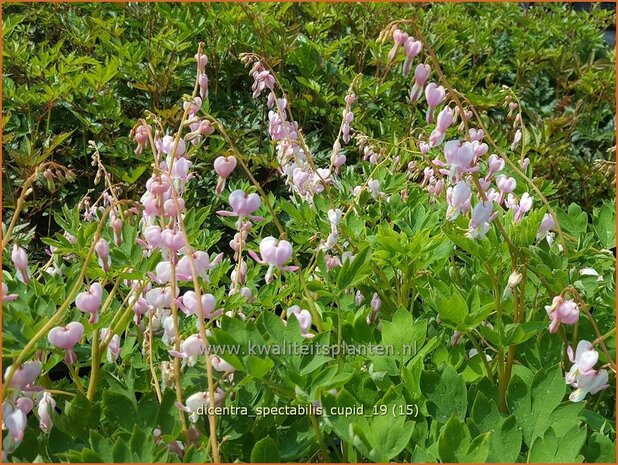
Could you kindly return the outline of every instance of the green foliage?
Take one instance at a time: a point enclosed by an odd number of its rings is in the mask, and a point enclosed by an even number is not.
[[[101,7],[97,5],[3,5],[3,159],[13,174],[6,180],[2,203],[9,208],[16,202],[13,193],[22,176],[43,160],[51,159],[71,168],[80,176],[73,186],[62,187],[50,194],[42,188],[36,198],[29,199],[29,219],[40,233],[57,230],[49,218],[57,201],[73,204],[95,186],[93,173],[89,171],[91,150],[87,142],[95,138],[108,168],[127,195],[135,194],[136,181],[145,176],[149,161],[134,155],[127,136],[136,120],[147,110],[153,111],[166,122],[174,122],[178,102],[194,69],[186,50],[199,39],[207,43],[211,66],[210,107],[240,135],[257,134],[263,110],[251,101],[246,71],[237,58],[240,53],[251,51],[265,57],[275,66],[294,106],[294,112],[314,152],[324,151],[337,132],[338,102],[355,72],[369,70],[360,88],[371,88],[377,81],[369,76],[375,66],[378,52],[367,37],[376,37],[385,24],[396,18],[415,18],[443,60],[445,73],[453,78],[453,84],[482,110],[502,104],[501,85],[507,85],[521,98],[524,115],[526,150],[534,163],[534,176],[551,181],[551,195],[565,204],[575,201],[589,211],[614,190],[613,174],[615,56],[603,43],[601,28],[614,23],[610,13],[597,7],[587,14],[569,11],[564,5],[532,5],[526,12],[517,5],[436,4],[427,9],[418,5],[300,5],[132,4]],[[365,111],[366,130],[376,137],[406,128],[403,104],[386,111],[384,103],[398,96],[391,82],[381,83]],[[269,148],[263,138],[245,138],[241,147],[257,162]],[[490,125],[502,129],[495,133],[499,143],[506,141],[510,128],[502,114],[488,113]],[[211,160],[221,149],[214,143],[206,159]],[[212,185],[214,179],[206,177],[199,184]]]
[[[122,4],[3,4],[3,131],[5,224],[16,207],[18,189],[33,172],[37,178],[10,242],[27,246],[33,279],[27,284],[17,281],[9,253],[4,253],[2,279],[16,299],[3,303],[3,366],[8,368],[33,341],[26,357],[44,360],[38,383],[57,400],[51,432],[41,433],[37,412],[29,415],[24,439],[8,460],[35,462],[205,462],[213,460],[208,414],[186,415],[187,398],[209,391],[209,375],[225,394],[221,408],[246,408],[246,414],[216,414],[221,462],[615,462],[615,373],[610,374],[609,388],[573,404],[564,376],[572,364],[566,357],[567,344],[605,339],[597,368],[615,361],[615,205],[612,181],[602,170],[613,163],[615,55],[603,43],[600,33],[614,15],[599,8],[582,15],[561,4],[535,5],[525,11],[517,4],[214,4],[130,3]],[[150,154],[136,155],[129,134],[137,120],[152,111],[166,128],[181,124],[182,100],[194,82],[196,41],[205,41],[211,92],[202,109],[219,120],[257,181],[250,184],[240,166],[228,180],[226,190],[266,191],[242,250],[243,258],[267,236],[285,237],[293,245],[295,272],[275,269],[273,281],[265,282],[266,266],[247,259],[246,285],[252,297],[232,291],[230,243],[237,221],[214,214],[229,207],[226,195],[214,195],[213,159],[234,149],[220,129],[191,150],[193,176],[183,197],[188,207],[182,219],[191,248],[224,258],[196,280],[201,290],[212,294],[223,315],[206,321],[208,348],[233,368],[208,374],[205,357],[174,359],[164,335],[164,311],[135,315],[130,304],[134,282],[161,287],[154,277],[166,254],[156,249],[144,254],[141,218],[124,206],[120,245],[106,218],[100,231],[111,247],[111,269],[105,272],[90,253],[102,212],[85,219],[84,196],[94,202],[111,182],[119,199],[139,200],[153,165]],[[501,206],[485,238],[470,239],[466,214],[447,222],[444,198],[430,196],[422,186],[422,170],[439,150],[422,157],[416,138],[426,130],[423,111],[405,101],[411,82],[397,73],[382,79],[390,41],[380,46],[374,41],[390,20],[413,17],[431,44],[453,86],[474,104],[499,147],[510,146],[513,122],[502,109],[507,85],[521,102],[525,142],[508,159],[532,158],[527,172],[538,192],[517,172],[517,196],[530,191],[536,205],[520,222]],[[272,67],[317,164],[327,166],[339,128],[344,95],[355,78],[354,127],[382,157],[377,165],[363,161],[362,146],[345,145],[346,165],[325,192],[308,203],[289,193],[279,174],[275,145],[267,138],[267,107],[251,97],[251,81],[238,57],[249,51],[263,56]],[[38,333],[59,313],[58,325],[80,320],[87,329],[75,349],[78,362],[67,371],[63,352]],[[549,335],[546,307],[559,294],[582,299],[579,323]],[[81,290],[95,280],[103,284],[104,309],[93,324],[75,306],[74,286]],[[96,333],[113,326],[123,342],[118,359],[94,362]],[[48,187],[36,167],[49,160],[72,168],[76,181]],[[322,246],[331,231],[327,210],[342,208],[338,245],[326,251]],[[178,312],[178,341],[196,334],[196,317]],[[543,216],[552,209],[560,225],[548,237],[537,236]],[[294,305],[311,313],[312,325],[301,332],[301,321],[288,312]],[[369,178],[380,182],[380,194],[370,193],[366,185]],[[328,267],[327,255],[341,256],[341,266]],[[286,408],[311,409],[309,413],[285,414]],[[186,280],[178,293],[184,295],[195,283]],[[93,139],[102,161],[93,157]],[[343,347],[370,349],[344,352]]]

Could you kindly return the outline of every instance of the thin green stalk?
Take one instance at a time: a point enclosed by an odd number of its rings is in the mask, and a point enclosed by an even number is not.
[[[309,415],[309,418],[316,435],[316,438],[323,456],[323,462],[332,461],[330,455],[322,434],[321,428],[320,428],[316,418],[314,415]]]
[[[485,367],[489,381],[493,384],[494,382],[494,378],[492,370],[486,357],[481,347],[476,339],[473,335],[473,331],[467,331],[466,334],[481,358],[485,366]]]
[[[67,363],[67,367],[76,386],[79,392],[84,396],[85,392],[79,376],[78,370],[72,365]]]
[[[93,334],[91,349],[91,374],[89,383],[88,388],[87,397],[89,401],[93,401],[96,388],[98,382],[100,365],[99,338],[99,329],[94,329]]]

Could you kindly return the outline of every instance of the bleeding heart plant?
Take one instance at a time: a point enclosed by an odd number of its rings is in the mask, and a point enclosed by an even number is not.
[[[64,207],[57,220],[63,230],[46,239],[50,261],[43,267],[31,267],[39,258],[15,226],[22,212],[19,206],[2,242],[11,253],[2,288],[6,369],[3,382],[4,460],[21,460],[26,448],[43,445],[36,461],[154,460],[214,462],[259,461],[415,462],[578,461],[591,450],[613,447],[605,433],[614,432],[615,322],[615,213],[609,204],[587,214],[574,204],[565,211],[550,199],[555,191],[547,181],[534,176],[536,152],[531,145],[540,130],[527,121],[517,94],[507,87],[490,99],[468,98],[454,86],[433,48],[442,38],[428,39],[412,19],[390,22],[370,45],[372,74],[339,74],[336,61],[308,59],[316,68],[325,67],[337,84],[332,125],[318,128],[294,104],[305,99],[323,107],[320,85],[308,75],[297,80],[312,90],[304,95],[287,90],[289,75],[282,79],[283,63],[252,53],[239,54],[253,84],[243,90],[255,100],[237,111],[252,127],[243,130],[219,115],[221,94],[211,100],[208,73],[230,73],[223,63],[232,57],[219,51],[210,65],[203,42],[193,60],[194,80],[177,106],[145,112],[130,131],[128,156],[150,161],[149,172],[123,191],[102,160],[103,145],[90,144],[100,197],[85,197],[74,208]],[[54,183],[60,169],[45,162],[24,187],[23,198],[36,179]],[[581,402],[592,399],[584,410],[564,401]],[[296,67],[309,66],[295,54]],[[315,47],[305,38],[302,47]]]

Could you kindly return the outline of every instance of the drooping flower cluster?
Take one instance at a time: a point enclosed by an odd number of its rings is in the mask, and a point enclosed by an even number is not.
[[[445,184],[450,184],[446,190],[446,198],[448,206],[447,219],[454,220],[461,214],[471,213],[468,236],[475,239],[482,239],[488,231],[493,220],[498,214],[496,207],[501,206],[513,212],[513,222],[520,222],[533,206],[533,199],[527,191],[518,197],[514,194],[517,184],[515,178],[501,174],[495,175],[504,169],[504,160],[492,153],[483,166],[480,162],[488,151],[488,146],[481,141],[484,135],[482,130],[471,129],[468,136],[470,141],[451,140],[444,145],[444,161],[437,157],[433,160],[433,167],[425,168],[425,177],[423,183],[434,197],[441,194]],[[478,183],[478,198],[473,208],[473,200],[472,189],[475,179]],[[485,176],[480,178],[479,173],[484,165],[487,170]],[[545,227],[553,227],[546,221]]]
[[[343,117],[341,127],[341,135],[344,143],[347,144],[350,142],[350,138],[351,124],[354,119],[354,115],[352,111],[352,105],[357,99],[351,88],[345,98],[346,105],[343,111]],[[335,170],[335,174],[339,174],[341,167],[345,164],[347,157],[341,151],[341,144],[338,137],[333,146],[331,158],[331,163]]]
[[[446,191],[447,211],[447,219],[453,221],[461,214],[470,214],[467,236],[474,239],[483,239],[487,233],[493,220],[497,217],[502,208],[512,212],[513,222],[520,222],[533,207],[533,197],[527,192],[516,195],[517,182],[515,178],[501,173],[505,167],[505,161],[496,154],[491,154],[485,159],[490,147],[483,141],[485,135],[482,129],[470,128],[465,136],[467,140],[453,139],[443,145],[443,159],[439,156],[434,157],[431,165],[425,168],[422,184],[435,199]],[[421,152],[426,154],[443,143],[447,130],[461,117],[461,123],[458,128],[461,133],[468,125],[463,123],[471,118],[472,114],[469,110],[463,110],[464,115],[458,106],[454,112],[448,105],[438,113],[435,126],[426,142],[421,140],[417,143]],[[444,88],[432,82],[425,89],[427,108],[426,119],[429,124],[433,122],[436,109],[444,100],[446,93]],[[420,97],[422,89],[429,76],[430,68],[426,65],[418,65],[417,75],[410,99],[415,102]],[[537,236],[537,240],[547,237],[551,241],[550,231],[553,227],[553,218],[546,214]],[[475,188],[477,195],[473,195],[473,187]],[[412,172],[416,166],[410,166]]]
[[[254,98],[258,97],[264,90],[268,89],[267,105],[270,109],[268,114],[269,124],[269,133],[272,140],[276,142],[276,150],[280,173],[285,177],[286,182],[294,192],[298,193],[303,200],[312,201],[314,195],[322,193],[327,185],[331,183],[331,174],[329,168],[318,168],[314,165],[312,156],[303,140],[302,134],[297,122],[290,120],[287,98],[276,96],[275,87],[276,80],[270,71],[266,69],[260,61],[251,56],[246,55],[241,58],[247,64],[253,64],[249,74],[254,78],[253,90]]]
[[[422,46],[421,42],[415,39],[404,32],[397,28],[392,32],[392,36],[394,43],[393,47],[389,53],[388,58],[389,62],[392,62],[395,58],[400,47],[403,46],[405,54],[405,58],[402,65],[402,72],[406,77],[410,73],[412,61],[422,50]]]
[[[42,370],[42,362],[35,360],[24,363],[16,369],[7,387],[12,389],[12,394],[2,404],[3,429],[7,429],[8,433],[3,440],[3,461],[5,461],[8,455],[14,452],[23,440],[29,414],[34,411],[39,420],[39,426],[42,431],[47,434],[51,431],[53,424],[52,416],[55,410],[56,402],[52,397],[50,392],[45,391],[42,387],[34,385]],[[10,366],[5,369],[5,382],[14,367]]]

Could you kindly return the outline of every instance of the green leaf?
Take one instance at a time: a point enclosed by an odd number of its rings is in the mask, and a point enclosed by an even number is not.
[[[369,428],[368,438],[373,448],[368,453],[368,457],[377,462],[387,462],[396,457],[407,445],[413,432],[413,423],[406,421],[406,417],[402,415],[396,415],[394,419],[389,415],[377,415],[372,418]],[[391,411],[393,405],[389,405],[387,410]]]
[[[422,378],[422,387],[428,401],[427,408],[431,416],[437,421],[441,423],[446,423],[452,415],[456,415],[461,418],[464,418],[467,410],[467,396],[465,383],[459,373],[452,366],[446,366],[441,375],[437,383],[433,380],[434,376]]]
[[[438,442],[438,450],[441,461],[447,463],[459,463],[463,462],[474,463],[478,463],[485,462],[489,454],[489,443],[490,433],[483,433],[472,440],[468,428],[465,423],[456,416],[452,416],[441,430]]]
[[[562,401],[566,391],[566,386],[561,369],[558,367],[537,372],[530,387],[520,376],[514,374],[509,384],[507,398],[509,409],[514,415],[523,432],[524,439],[528,445],[532,445],[537,437],[541,437],[552,425],[553,418],[552,414]]]
[[[392,321],[382,321],[382,343],[387,350],[392,350],[398,360],[403,363],[411,358],[417,353],[425,340],[427,328],[427,320],[421,320],[414,321],[411,313],[403,308],[399,308],[392,317]]]
[[[109,390],[105,390],[103,393],[103,412],[107,420],[108,421],[125,429],[130,431],[137,419],[137,412],[133,402],[125,395]]]
[[[101,457],[103,462],[113,462],[113,443],[108,439],[104,437],[95,430],[90,430],[90,444],[93,450]]]
[[[586,462],[595,463],[616,463],[616,449],[615,444],[611,439],[600,433],[593,433],[590,437],[583,451],[586,458]]]
[[[345,260],[337,275],[337,287],[341,292],[349,289],[353,287],[370,273],[370,268],[369,264],[371,257],[369,247],[366,247],[359,251],[352,260]]]
[[[586,438],[586,429],[575,424],[564,437],[557,437],[553,428],[549,428],[542,437],[538,437],[531,448],[529,454],[528,461],[538,463],[542,462],[549,463],[577,463],[583,461],[583,456],[579,454]]]
[[[133,462],[133,458],[130,450],[128,446],[122,438],[117,438],[112,451],[113,458],[113,462],[118,463],[124,463]]]
[[[281,460],[278,445],[272,438],[267,436],[258,441],[254,446],[251,452],[251,463],[279,463]]]
[[[81,462],[86,463],[105,463],[105,461],[100,455],[93,451],[87,448],[85,448],[81,450]]]
[[[250,355],[244,358],[244,363],[248,374],[249,374],[261,380],[274,366],[274,362],[270,358],[266,357],[259,357],[254,355]]]
[[[461,330],[465,329],[465,321],[469,313],[467,302],[459,291],[455,287],[451,287],[450,296],[447,297],[440,294],[436,296],[437,309],[441,320]]]
[[[518,324],[509,324],[505,325],[504,330],[505,336],[503,344],[505,346],[519,345],[537,335],[542,331],[546,329],[547,325],[545,322],[529,322]]]
[[[616,247],[616,209],[615,202],[605,203],[600,209],[595,209],[593,213],[593,228],[600,243],[604,249],[610,249]]]
[[[470,416],[471,424],[471,428],[481,433],[491,433],[490,443],[489,462],[515,462],[519,455],[522,443],[522,434],[514,416],[505,417],[500,414],[494,401],[487,398],[483,393],[479,391],[474,402]]]

